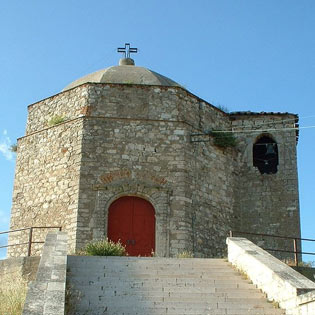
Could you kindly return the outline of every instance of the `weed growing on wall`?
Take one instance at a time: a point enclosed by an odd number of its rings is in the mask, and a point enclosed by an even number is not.
[[[10,151],[13,152],[17,152],[17,144],[12,144],[10,147]]]
[[[224,105],[218,104],[220,105],[215,105],[217,108],[226,113],[229,113],[229,109]]]
[[[103,240],[90,242],[84,246],[82,250],[78,253],[79,255],[94,256],[126,256],[127,254],[125,247],[119,242],[114,242],[110,240],[106,239]]]
[[[60,115],[55,115],[57,116],[53,116],[48,122],[48,126],[54,126],[64,122],[66,119],[66,118]]]
[[[209,134],[213,137],[214,141],[214,145],[224,148],[229,147],[235,147],[237,144],[236,139],[233,134],[229,132],[213,131]]]

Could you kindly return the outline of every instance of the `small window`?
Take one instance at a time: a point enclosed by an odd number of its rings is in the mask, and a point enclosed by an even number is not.
[[[277,172],[278,160],[278,150],[277,143],[273,139],[268,136],[261,136],[256,142],[253,147],[253,165],[258,168],[261,174],[274,174]]]

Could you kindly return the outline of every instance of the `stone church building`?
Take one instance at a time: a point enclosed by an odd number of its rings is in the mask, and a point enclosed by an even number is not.
[[[299,206],[296,153],[298,115],[287,113],[225,112],[200,98],[169,78],[143,67],[136,66],[128,51],[117,67],[113,66],[85,76],[73,82],[57,94],[28,106],[28,116],[25,136],[18,140],[16,169],[11,220],[11,230],[27,227],[61,226],[63,230],[68,232],[70,243],[69,253],[79,249],[88,241],[105,237],[125,244],[130,255],[150,255],[153,251],[159,256],[173,256],[185,250],[191,251],[198,257],[219,257],[225,254],[225,240],[230,230],[300,237]],[[258,244],[271,247],[291,246],[280,239],[259,238]],[[26,254],[26,246],[11,246],[8,251],[8,256],[17,256]],[[21,232],[11,234],[10,243],[27,242],[27,233]],[[48,230],[39,229],[33,232],[37,238]],[[33,252],[42,245],[35,243]]]

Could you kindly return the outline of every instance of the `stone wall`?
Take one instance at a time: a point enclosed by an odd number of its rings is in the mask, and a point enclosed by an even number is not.
[[[88,102],[88,86],[84,85],[72,90],[66,91],[50,97],[36,103],[32,104],[28,106],[28,116],[26,130],[26,135],[29,135],[35,132],[41,131],[46,128],[50,127],[49,121],[57,116],[62,117],[65,121],[74,119],[82,116],[86,114]]]
[[[214,146],[212,142],[194,143],[190,144],[191,150],[187,150],[187,157],[190,161],[189,171],[191,200],[192,200],[191,208],[192,208],[191,214],[193,238],[191,243],[194,251],[198,257],[221,257],[226,256],[225,240],[229,232],[233,225],[233,212],[234,202],[233,195],[235,180],[234,170],[238,154],[234,148],[228,148],[222,149]]]
[[[150,201],[156,210],[156,253],[161,256],[170,256],[187,249],[194,251],[197,256],[222,256],[224,251],[224,240],[231,225],[233,178],[227,174],[232,171],[232,162],[236,155],[228,150],[219,150],[211,144],[206,145],[207,154],[201,147],[205,144],[200,144],[195,149],[190,140],[190,133],[208,129],[228,128],[229,120],[226,114],[180,89],[153,87],[129,87],[97,85],[93,86],[95,97],[89,117],[85,117],[82,145],[82,152],[77,243],[78,249],[89,239],[103,237],[107,232],[107,215],[110,204],[119,197],[125,195],[137,195]],[[89,92],[92,99],[92,87]],[[208,174],[215,174],[215,179]]]
[[[61,226],[63,230],[68,230],[70,239],[74,239],[77,219],[78,190],[79,180],[79,172],[81,156],[80,154],[81,148],[82,124],[82,120],[73,120],[29,135],[23,138],[19,139],[16,165],[16,169],[11,217],[11,230],[32,226],[37,226],[41,227],[50,226]],[[10,233],[9,244],[14,244],[28,242],[28,237],[29,231]],[[27,245],[19,246],[9,247],[8,252],[8,256],[17,256],[22,255],[26,256],[27,252]],[[33,235],[33,241],[43,241],[49,229],[35,229]],[[32,254],[36,255],[43,244],[33,244],[32,249]]]
[[[80,86],[58,94],[30,106],[27,127],[27,135],[19,140],[11,222],[11,229],[32,226],[60,226],[68,232],[71,250],[80,249],[88,240],[101,238],[107,235],[107,218],[109,205],[116,199],[125,195],[135,195],[150,201],[156,212],[156,251],[159,256],[175,255],[184,250],[191,250],[198,256],[223,256],[225,249],[224,241],[229,229],[271,233],[279,232],[285,235],[299,232],[299,219],[295,141],[295,131],[276,132],[274,136],[278,144],[280,161],[278,174],[262,176],[252,163],[252,147],[258,134],[245,133],[235,134],[238,141],[236,148],[218,148],[213,143],[213,138],[206,133],[213,130],[254,129],[263,126],[282,129],[293,125],[285,121],[295,115],[229,115],[202,100],[179,87],[146,86],[142,85],[86,83]],[[27,241],[28,233],[22,232],[10,237],[10,243]],[[9,256],[24,255],[27,246],[10,248]],[[64,122],[49,127],[48,122],[55,116],[64,117]],[[202,142],[192,142],[192,134],[201,134]],[[40,229],[34,237],[43,239],[47,231]],[[40,249],[40,245],[35,245],[34,254]]]
[[[236,130],[245,132],[236,133],[239,142],[238,149],[241,155],[239,166],[240,173],[237,177],[237,184],[234,191],[235,201],[235,229],[239,231],[256,233],[273,234],[284,236],[300,237],[300,221],[298,187],[296,156],[296,141],[297,143],[296,131],[291,129],[295,127],[296,115],[291,114],[271,115],[266,114],[262,115],[236,115],[232,115],[232,127]],[[278,170],[276,174],[261,174],[257,167],[253,167],[253,146],[257,139],[262,134],[267,135],[274,139],[277,143],[279,160]],[[245,237],[252,239],[260,246],[267,248],[273,248],[293,250],[293,241],[283,239],[263,237],[254,237],[247,234]],[[291,258],[294,256],[289,253],[272,253],[283,258]],[[258,130],[265,130],[267,131],[247,132],[245,130]]]
[[[0,260],[0,282],[5,279],[5,282],[9,280],[14,281],[14,279],[19,279],[21,276],[25,281],[29,282],[34,280],[36,276],[37,271],[40,258],[39,256],[34,256],[30,257],[17,257]]]
[[[167,238],[170,210],[169,201],[174,193],[172,183],[176,181],[179,187],[184,181],[182,171],[174,162],[177,158],[180,148],[174,151],[170,144],[165,144],[165,139],[174,133],[177,129],[174,123],[168,124],[155,122],[131,121],[127,123],[123,121],[92,118],[86,118],[84,122],[84,133],[82,143],[82,162],[81,167],[78,227],[78,247],[91,238],[102,237],[107,234],[107,215],[109,206],[114,200],[123,195],[136,195],[149,200],[155,208],[157,224],[156,228],[157,248],[160,254],[165,255],[167,248]]]

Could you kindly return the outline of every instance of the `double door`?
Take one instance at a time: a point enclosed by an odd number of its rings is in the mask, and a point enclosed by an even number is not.
[[[108,220],[108,238],[115,242],[119,241],[125,246],[129,256],[150,256],[155,250],[155,212],[153,206],[146,200],[138,197],[130,196],[126,196],[118,199],[112,203],[109,209]]]

